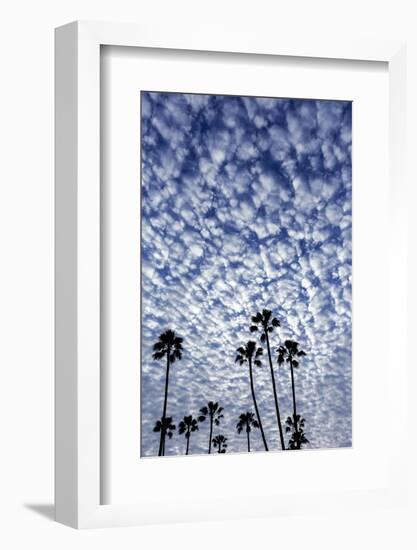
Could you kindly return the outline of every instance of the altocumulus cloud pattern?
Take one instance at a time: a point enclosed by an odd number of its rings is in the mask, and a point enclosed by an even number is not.
[[[228,437],[228,452],[246,452],[246,438],[235,432],[240,413],[254,410],[246,365],[235,364],[236,348],[257,336],[249,332],[251,316],[267,307],[282,325],[270,335],[273,351],[287,339],[296,340],[306,353],[295,372],[298,410],[306,421],[307,448],[351,447],[351,102],[337,101],[281,99],[170,93],[141,92],[142,197],[142,343],[141,456],[158,455],[159,438],[152,428],[162,414],[165,378],[165,361],[152,360],[152,347],[161,333],[170,328],[183,338],[183,359],[171,365],[167,412],[177,426],[184,415],[198,416],[199,409],[212,400],[224,407],[224,418],[213,434],[221,433]],[[272,451],[280,448],[269,367],[264,354],[261,367],[254,367],[256,394],[266,437]],[[283,421],[292,413],[290,372],[287,364],[278,366],[273,352],[279,402]],[[190,454],[207,453],[208,425],[204,422],[190,440]],[[176,432],[166,443],[165,455],[184,454],[185,438]],[[259,430],[251,432],[251,450],[264,450]]]

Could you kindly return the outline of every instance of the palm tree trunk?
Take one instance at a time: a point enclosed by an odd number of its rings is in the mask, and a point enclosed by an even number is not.
[[[213,419],[211,415],[210,417],[210,424],[209,441],[209,449],[208,454],[211,454],[212,435],[213,427]]]
[[[296,434],[298,434],[297,416],[296,407],[295,387],[294,378],[293,366],[292,359],[290,359],[290,365],[291,375],[292,387],[293,405],[294,425]]]
[[[186,449],[186,455],[190,454],[189,453],[189,449],[190,437],[190,432],[188,432],[187,442]]]
[[[162,417],[162,422],[164,423],[166,416],[167,403],[168,391],[169,375],[170,361],[169,356],[170,358],[170,348],[168,345],[167,354],[167,364],[166,371],[165,390],[163,410]],[[164,456],[165,446],[165,430],[164,426],[161,430],[160,445],[159,452],[159,456]]]
[[[265,327],[264,332],[266,339],[268,355],[273,389],[275,404],[277,420],[279,431],[282,450],[285,450],[285,444],[283,434],[280,417],[277,393],[276,389],[275,378],[272,364],[272,360],[269,341],[268,332]]]
[[[266,452],[267,450],[268,452],[268,447],[263,429],[263,428],[259,412],[255,395],[253,379],[252,364],[250,357],[248,361],[249,365],[250,381],[251,387],[251,391],[254,404],[254,406],[262,437]]]
[[[250,441],[249,428],[247,425],[247,440],[248,452],[250,452]]]
[[[164,439],[165,441],[164,434],[164,428],[161,428],[160,440],[159,447],[158,456],[164,456]]]

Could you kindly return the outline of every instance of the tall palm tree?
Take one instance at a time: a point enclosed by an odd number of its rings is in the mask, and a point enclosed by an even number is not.
[[[224,437],[226,436],[220,434],[220,435],[215,436],[212,441],[215,448],[218,448],[218,454],[222,454],[226,453],[227,443],[227,437]]]
[[[173,435],[173,431],[177,428],[172,422],[172,417],[166,417],[162,418],[156,422],[153,431],[163,433],[168,436],[169,439],[171,439]],[[164,438],[161,451],[162,457],[165,453],[165,436]]]
[[[162,420],[166,418],[168,392],[169,376],[170,365],[176,361],[181,359],[183,350],[182,346],[183,338],[176,336],[174,331],[169,329],[160,335],[158,340],[153,347],[153,354],[152,356],[154,360],[159,360],[166,356],[166,369],[165,390],[162,416]],[[165,448],[165,424],[163,421],[161,432],[158,456],[163,456]]]
[[[256,366],[260,366],[261,362],[259,358],[263,353],[263,348],[256,348],[256,343],[253,341],[248,341],[245,346],[237,348],[237,355],[235,361],[240,363],[241,366],[245,362],[247,362],[249,367],[250,384],[251,388],[252,397],[259,426],[264,445],[266,451],[268,451],[268,447],[265,436],[261,420],[255,395],[252,367],[253,362]]]
[[[248,412],[244,413],[239,416],[239,420],[236,426],[237,432],[239,434],[245,429],[247,436],[247,442],[248,452],[250,452],[250,433],[253,428],[259,428],[260,426],[253,413],[248,411]]]
[[[211,454],[212,435],[213,429],[213,424],[219,427],[221,419],[225,416],[222,413],[224,407],[219,407],[218,402],[214,402],[210,401],[208,404],[200,409],[201,415],[197,418],[201,422],[205,420],[208,415],[210,423],[209,434],[209,443],[208,454]]]
[[[284,342],[284,346],[279,346],[277,350],[278,354],[277,362],[280,365],[287,361],[290,365],[292,387],[293,407],[293,422],[294,430],[297,437],[298,431],[298,426],[299,416],[297,415],[296,404],[295,388],[294,377],[294,368],[297,368],[299,365],[299,361],[297,358],[307,355],[304,351],[299,349],[299,343],[291,340],[287,340]],[[288,425],[288,419],[287,422]]]
[[[199,430],[198,419],[193,418],[191,414],[188,416],[184,416],[183,420],[178,424],[178,430],[179,434],[185,433],[186,443],[186,455],[190,454],[189,453],[190,436],[192,432]]]
[[[280,323],[278,319],[274,317],[272,319],[272,311],[263,308],[262,313],[260,312],[251,318],[253,324],[249,327],[251,332],[261,331],[261,335],[260,337],[262,342],[266,342],[272,383],[277,420],[282,450],[285,450],[285,445],[280,415],[275,379],[272,362],[269,338],[269,333],[273,332],[274,328],[279,327]]]

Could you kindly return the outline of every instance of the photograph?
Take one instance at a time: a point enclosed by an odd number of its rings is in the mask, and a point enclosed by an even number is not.
[[[140,341],[140,435],[140,458],[150,457],[345,448],[352,447],[352,101],[339,100],[244,96],[140,90],[140,150],[138,154],[141,193],[140,218]]]

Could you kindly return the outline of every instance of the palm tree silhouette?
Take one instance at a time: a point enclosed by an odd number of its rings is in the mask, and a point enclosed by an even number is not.
[[[198,421],[190,415],[188,416],[184,416],[183,421],[180,422],[178,426],[178,433],[181,434],[185,433],[185,437],[187,442],[186,445],[186,455],[189,454],[190,434],[195,431],[199,430]]]
[[[172,417],[166,417],[162,418],[156,422],[153,431],[156,432],[164,433],[164,439],[162,445],[162,451],[161,449],[162,457],[165,453],[165,433],[170,440],[173,435],[173,431],[177,428],[172,422]]]
[[[288,417],[286,421],[286,431],[287,433],[292,431],[292,435],[289,441],[288,449],[293,450],[298,450],[302,448],[302,444],[310,443],[309,442],[304,433],[305,419],[300,417],[300,415],[296,415],[294,418]],[[298,423],[298,429],[297,432],[294,428],[296,423]]]
[[[252,397],[259,426],[264,445],[266,451],[268,451],[268,447],[265,436],[256,400],[254,387],[252,367],[252,363],[260,367],[261,363],[259,358],[263,353],[263,348],[256,348],[256,343],[253,341],[248,341],[245,346],[237,348],[237,355],[235,361],[240,363],[241,366],[245,362],[247,362],[249,366],[249,372],[251,389]]]
[[[272,383],[273,389],[276,413],[282,451],[285,450],[285,445],[280,415],[277,393],[275,379],[272,362],[269,338],[269,333],[272,333],[275,328],[280,326],[280,322],[276,317],[272,318],[272,311],[263,308],[262,313],[259,312],[251,318],[253,325],[250,326],[250,331],[255,332],[259,330],[261,333],[260,337],[262,342],[266,342]]]
[[[248,412],[244,413],[239,416],[239,420],[236,426],[237,432],[240,434],[245,428],[247,436],[247,442],[248,452],[250,452],[250,433],[252,428],[259,428],[260,426],[253,413],[248,411]]]
[[[220,434],[220,435],[215,436],[212,441],[214,447],[219,449],[218,450],[218,454],[222,454],[226,453],[227,443],[227,437],[224,437],[226,436]]]
[[[154,344],[153,349],[154,352],[152,356],[154,360],[159,360],[166,356],[166,371],[165,390],[162,417],[162,421],[166,418],[168,392],[169,376],[170,365],[176,361],[181,359],[183,350],[182,346],[183,338],[176,336],[174,331],[169,329],[160,335],[158,341]],[[165,422],[162,423],[158,456],[163,456],[165,449]]]
[[[208,415],[210,421],[209,436],[209,443],[208,454],[211,454],[212,435],[213,429],[213,422],[217,426],[219,426],[220,422],[224,415],[222,413],[224,407],[219,407],[218,402],[213,402],[211,400],[208,404],[200,409],[201,414],[198,418],[199,422],[201,422],[205,420]]]
[[[294,378],[294,368],[297,368],[299,365],[299,361],[297,358],[307,355],[303,350],[299,350],[299,344],[296,342],[291,340],[287,340],[284,342],[284,346],[279,346],[277,350],[278,354],[277,362],[280,365],[287,361],[290,365],[292,387],[293,407],[293,425],[296,436],[298,433],[298,422],[299,418],[297,414],[296,405],[295,387]]]

